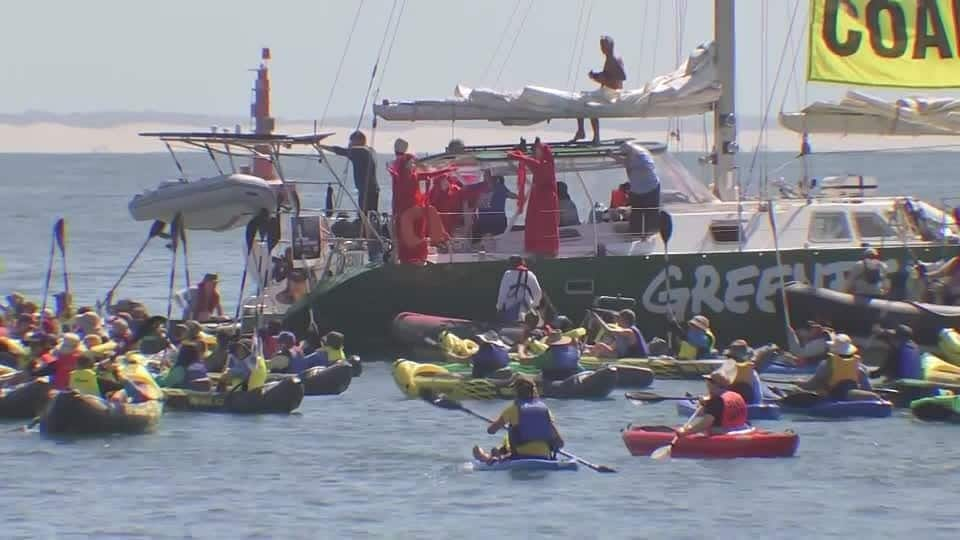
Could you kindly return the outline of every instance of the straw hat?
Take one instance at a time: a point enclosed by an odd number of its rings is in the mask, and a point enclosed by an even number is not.
[[[746,340],[738,339],[733,341],[723,353],[724,356],[732,358],[736,360],[740,360],[753,356],[754,351]]]
[[[62,337],[57,352],[61,354],[70,354],[78,351],[83,350],[83,345],[79,336],[75,333],[65,333]]]
[[[852,339],[846,334],[841,333],[834,336],[832,340],[828,342],[829,350],[832,353],[842,356],[851,356],[857,353],[858,351],[857,347],[853,344]]]
[[[94,312],[86,312],[78,315],[74,318],[74,327],[84,334],[90,334],[98,332],[102,329],[102,319]]]
[[[689,324],[698,328],[702,330],[706,331],[710,329],[710,323],[708,318],[702,315],[696,315],[690,319]]]
[[[716,385],[723,387],[729,387],[733,381],[722,371],[722,368],[702,376],[703,379],[708,381]]]

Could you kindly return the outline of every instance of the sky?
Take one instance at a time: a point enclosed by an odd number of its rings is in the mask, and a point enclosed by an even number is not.
[[[713,0],[238,0],[165,0],[161,2],[110,0],[83,2],[65,0],[49,2],[9,2],[4,7],[6,23],[0,37],[4,57],[0,62],[4,82],[0,100],[0,114],[37,110],[57,112],[138,111],[144,110],[233,116],[248,111],[249,90],[261,47],[269,46],[273,52],[272,70],[274,117],[318,120],[327,108],[327,118],[356,116],[360,111],[393,5],[403,6],[397,37],[387,62],[383,53],[381,99],[437,98],[450,96],[456,84],[514,89],[530,84],[567,89],[592,89],[585,72],[602,67],[597,41],[601,34],[611,34],[627,68],[627,87],[638,87],[655,75],[674,68],[678,49],[684,57],[699,43],[710,41],[713,35]],[[771,113],[779,111],[785,88],[789,90],[785,108],[794,110],[806,101],[839,97],[846,88],[803,82],[807,2],[802,0],[786,55],[781,56],[796,2],[785,0],[737,0],[738,107],[740,115],[760,116],[766,102],[762,88],[772,88],[775,74],[783,59],[782,78],[787,80],[795,57],[799,58],[792,84],[780,83]],[[767,55],[767,84],[763,86],[762,53]],[[581,33],[587,38],[580,57]]]

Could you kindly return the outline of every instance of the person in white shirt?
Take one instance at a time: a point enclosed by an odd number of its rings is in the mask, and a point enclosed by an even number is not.
[[[524,259],[518,256],[512,256],[509,260],[510,268],[505,271],[500,284],[496,307],[502,322],[522,322],[528,312],[536,311],[542,302],[543,293],[536,275],[526,267]]]

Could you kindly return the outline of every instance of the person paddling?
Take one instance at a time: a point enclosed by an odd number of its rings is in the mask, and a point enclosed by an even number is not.
[[[880,332],[880,337],[887,342],[889,349],[883,365],[870,373],[871,377],[878,377],[883,376],[888,381],[900,379],[924,379],[924,371],[921,351],[919,346],[914,340],[914,334],[912,328],[902,323],[894,329],[885,329]]]
[[[472,356],[470,361],[472,366],[472,377],[477,378],[483,378],[492,376],[498,371],[508,367],[510,361],[509,352],[509,348],[499,337],[496,332],[493,331],[475,336],[478,347],[478,351]]]
[[[808,380],[797,384],[801,388],[814,391],[826,398],[835,401],[880,400],[878,395],[873,393],[867,368],[862,364],[858,349],[848,335],[840,333],[835,335],[831,342],[828,356],[826,361],[821,363],[814,375]]]
[[[556,451],[565,445],[556,425],[553,415],[539,396],[535,381],[519,374],[514,379],[512,384],[516,391],[517,399],[505,408],[487,430],[488,434],[496,434],[499,430],[509,426],[507,435],[502,446],[493,448],[489,453],[477,446],[473,447],[473,457],[479,461],[490,463],[498,460],[532,458],[537,459],[552,459]]]
[[[545,344],[547,348],[542,354],[534,356],[521,356],[519,362],[526,364],[531,364],[541,370],[541,377],[544,382],[563,381],[583,370],[579,363],[580,357],[580,349],[574,338],[566,335],[560,330],[554,330],[546,337]]]
[[[696,315],[690,319],[685,327],[674,321],[674,326],[672,330],[675,334],[679,334],[679,346],[676,354],[678,360],[693,360],[709,358],[714,354],[713,350],[716,342],[716,337],[711,331],[709,319],[702,315]]]
[[[730,344],[728,348],[723,355],[731,361],[725,365],[725,374],[731,377],[729,389],[741,395],[747,404],[757,404],[762,403],[764,396],[764,386],[755,368],[755,352],[746,340],[738,339]]]
[[[730,389],[733,377],[724,373],[722,368],[702,377],[706,380],[708,395],[700,400],[700,406],[697,414],[688,425],[677,429],[677,435],[683,437],[698,433],[721,434],[751,429],[748,419],[747,403],[740,394]]]
[[[606,343],[598,342],[586,352],[604,358],[646,358],[650,354],[644,337],[636,325],[636,313],[628,308],[618,312],[616,325],[607,324],[596,312],[589,312],[604,331],[614,337],[614,345],[610,346]]]

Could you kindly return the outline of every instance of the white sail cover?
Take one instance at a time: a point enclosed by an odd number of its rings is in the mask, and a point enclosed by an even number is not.
[[[699,46],[674,72],[655,78],[639,89],[621,91],[612,96],[599,92],[572,92],[528,85],[518,92],[503,92],[487,89],[473,89],[457,86],[454,97],[440,100],[423,100],[400,102],[385,102],[374,105],[374,114],[386,120],[395,121],[434,121],[479,120],[498,121],[506,125],[530,125],[556,118],[650,118],[694,115],[709,111],[720,96],[721,88],[717,75],[714,44]]]
[[[815,102],[799,113],[780,113],[780,124],[793,132],[918,136],[923,135],[960,135],[960,100],[949,98],[906,97],[890,102],[860,92],[850,91],[838,102]]]

